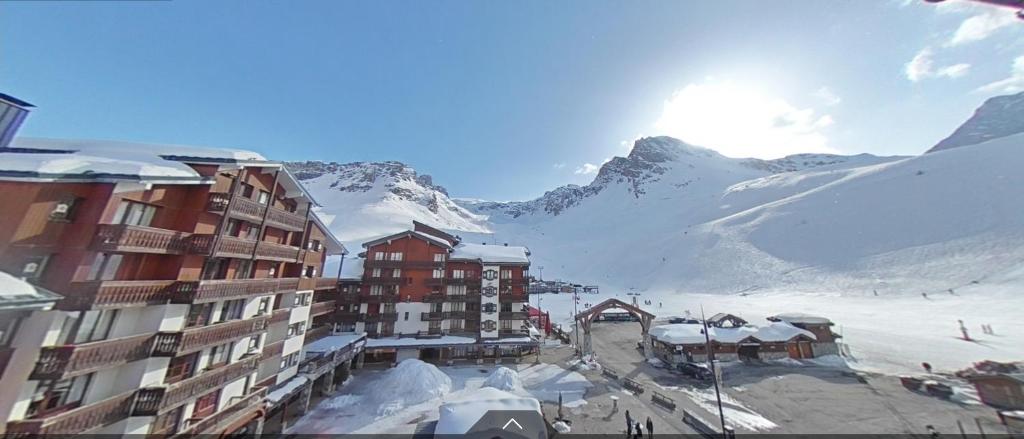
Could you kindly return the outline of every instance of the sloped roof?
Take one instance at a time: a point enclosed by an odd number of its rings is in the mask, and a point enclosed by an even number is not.
[[[447,249],[452,249],[451,245],[445,240],[426,233],[409,230],[408,230],[380,237],[363,243],[362,246],[366,248],[385,242],[386,242],[407,237],[411,237],[423,240],[433,244],[438,245]]]
[[[768,317],[767,319],[771,321],[780,321],[798,324],[827,324],[831,325],[833,323],[828,319],[829,318],[802,313],[795,312],[791,313],[783,313]]]
[[[21,309],[25,308],[38,309],[50,309],[54,303],[62,299],[62,296],[40,287],[31,284],[6,272],[0,271],[0,309]]]
[[[466,243],[462,243],[454,247],[449,258],[455,260],[479,260],[483,262],[487,262],[517,264],[529,264],[529,252],[526,247],[516,246],[488,245]]]

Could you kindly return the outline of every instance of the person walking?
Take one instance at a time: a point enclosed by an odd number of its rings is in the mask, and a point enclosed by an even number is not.
[[[632,436],[633,425],[633,421],[628,410],[626,410],[625,413],[627,428],[626,432],[627,434],[627,438]]]
[[[641,423],[638,420],[636,423],[635,430],[634,439],[639,439],[643,438],[643,434],[642,427]]]
[[[653,438],[653,434],[654,428],[652,419],[648,416],[646,420],[646,423],[647,433],[649,437]]]

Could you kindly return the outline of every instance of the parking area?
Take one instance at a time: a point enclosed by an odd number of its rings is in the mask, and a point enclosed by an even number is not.
[[[992,408],[957,399],[945,400],[910,391],[902,387],[897,377],[858,373],[842,367],[811,365],[784,361],[754,364],[729,362],[724,368],[722,392],[727,423],[739,433],[750,432],[822,434],[894,433],[926,434],[928,424],[942,433],[959,434],[958,420],[968,434],[978,434],[979,424],[986,433],[1002,433],[1006,430],[1000,425]],[[622,388],[621,380],[612,380],[597,371],[581,372],[596,385],[587,395],[588,404],[567,413],[569,418],[584,420],[581,432],[625,431],[624,410],[628,408],[634,417],[655,419],[655,433],[695,433],[681,420],[683,409],[710,421],[717,421],[718,415],[711,384],[701,383],[647,363],[635,345],[642,333],[638,322],[598,322],[593,325],[592,341],[597,362],[642,385],[648,390],[644,394],[636,395]],[[565,362],[572,356],[572,348],[558,348],[545,351],[546,362]],[[677,407],[671,411],[651,402],[651,390],[673,397]],[[611,415],[612,395],[618,397],[619,413]]]

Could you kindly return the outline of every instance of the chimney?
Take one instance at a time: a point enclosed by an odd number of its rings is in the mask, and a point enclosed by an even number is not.
[[[31,108],[35,108],[35,106],[29,103],[0,92],[0,148],[5,148],[9,146],[20,126],[27,116]]]

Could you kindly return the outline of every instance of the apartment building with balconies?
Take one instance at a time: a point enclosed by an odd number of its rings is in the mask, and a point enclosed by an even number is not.
[[[367,362],[396,362],[407,358],[440,361],[499,359],[503,357],[517,358],[536,349],[537,342],[531,333],[526,309],[529,272],[529,252],[526,247],[464,243],[460,238],[415,221],[413,229],[371,240],[363,244],[365,251],[358,284],[353,274],[343,275],[338,298],[339,312],[335,315],[340,329],[367,333]]]
[[[0,203],[7,213],[0,215],[0,269],[63,296],[54,306],[52,322],[39,333],[41,348],[25,382],[6,388],[15,397],[5,418],[7,434],[216,434],[259,431],[266,392],[296,373],[303,343],[330,332],[338,279],[320,277],[327,256],[346,252],[312,210],[315,202],[281,164],[246,151],[101,141],[18,139],[0,147]]]

